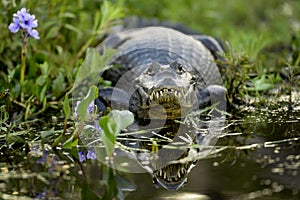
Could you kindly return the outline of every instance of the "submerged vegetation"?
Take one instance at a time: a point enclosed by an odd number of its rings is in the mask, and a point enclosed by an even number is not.
[[[116,26],[122,25],[122,18],[137,16],[149,23],[167,24],[174,27],[180,24],[187,30],[216,37],[224,44],[225,52],[218,64],[221,68],[224,84],[227,90],[227,98],[230,111],[240,113],[246,110],[252,116],[251,108],[265,110],[272,117],[269,110],[289,110],[292,114],[289,120],[300,123],[295,113],[300,111],[300,3],[292,0],[284,1],[276,0],[265,3],[260,0],[250,1],[228,1],[225,6],[222,1],[163,0],[157,1],[123,0],[106,1],[80,0],[72,1],[68,0],[62,1],[55,0],[51,1],[0,1],[0,41],[0,169],[0,198],[9,199],[20,194],[14,193],[17,189],[13,185],[21,178],[26,179],[24,183],[33,188],[29,192],[24,185],[18,185],[21,195],[40,198],[50,198],[62,193],[73,183],[80,186],[72,189],[84,199],[112,199],[113,197],[124,198],[123,191],[133,191],[135,186],[117,175],[116,171],[105,166],[97,166],[101,177],[91,185],[86,180],[94,178],[84,174],[85,163],[95,164],[94,160],[103,152],[92,147],[97,141],[83,141],[82,136],[89,136],[103,130],[101,137],[107,155],[113,155],[115,147],[123,148],[122,137],[129,135],[119,133],[134,121],[132,113],[125,111],[114,111],[99,119],[91,103],[98,95],[97,84],[107,85],[111,84],[97,75],[104,69],[114,52],[106,49],[101,56],[95,48]],[[228,151],[229,160],[233,160],[240,154],[264,147],[269,143],[260,141],[250,146],[233,135],[237,129],[227,126],[232,135],[228,134],[229,140],[223,138],[215,152]],[[280,144],[297,141],[299,147],[299,133],[291,130],[292,134],[277,138]],[[88,80],[92,83],[86,83],[87,88],[82,89],[86,94],[74,95],[81,82]],[[20,18],[22,14],[30,18],[29,26],[23,26]],[[18,165],[23,158],[33,157],[23,169]],[[107,189],[96,193],[94,187],[98,184]],[[11,188],[6,190],[2,187],[6,179],[15,180],[4,187]],[[59,189],[58,184],[62,179],[70,181]],[[19,171],[26,170],[24,174],[7,173],[11,170]],[[157,148],[157,141],[151,139],[152,150]],[[238,127],[238,132],[248,129]],[[233,116],[233,125],[238,122]],[[269,145],[277,145],[276,140]],[[251,136],[246,133],[245,140]],[[78,176],[86,181],[79,181]],[[22,33],[15,34],[19,29]],[[44,173],[30,173],[41,171]],[[264,118],[260,115],[257,119]]]

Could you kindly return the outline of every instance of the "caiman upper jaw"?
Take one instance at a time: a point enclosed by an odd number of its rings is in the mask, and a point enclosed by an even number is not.
[[[191,84],[189,88],[173,88],[169,87],[155,88],[149,89],[141,87],[138,88],[139,93],[141,97],[143,106],[148,106],[160,104],[167,107],[171,107],[175,105],[186,107],[192,106],[194,100],[193,96],[194,94],[193,89],[194,91],[194,86],[192,85]]]
[[[179,89],[171,88],[164,88],[160,89],[154,89],[149,96],[149,103],[152,104],[152,103],[167,104],[169,103],[173,105],[174,104],[180,104],[180,101],[183,96],[183,91]]]

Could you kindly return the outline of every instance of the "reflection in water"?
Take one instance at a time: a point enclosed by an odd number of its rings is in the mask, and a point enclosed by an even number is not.
[[[220,123],[207,120],[197,121],[189,119],[180,123],[176,121],[165,122],[165,128],[139,133],[135,131],[144,127],[151,129],[146,123],[136,123],[128,132],[135,134],[122,133],[117,140],[129,149],[119,147],[120,152],[125,152],[134,149],[134,153],[127,153],[126,156],[134,156],[135,160],[141,167],[136,170],[140,174],[126,173],[106,166],[96,160],[87,160],[80,164],[73,150],[52,147],[44,143],[42,147],[39,142],[23,143],[17,142],[10,146],[0,141],[0,199],[15,199],[19,198],[28,199],[105,199],[125,199],[139,199],[144,196],[145,199],[191,197],[213,199],[220,199],[219,197],[213,198],[218,193],[227,196],[231,199],[300,199],[299,184],[300,165],[299,146],[300,112],[289,112],[289,116],[283,113],[262,113],[258,115],[254,113],[244,113],[240,118],[236,115],[224,138],[220,127],[225,127]],[[188,176],[189,183],[176,193],[151,187],[151,178],[155,179],[155,185],[173,190],[182,186]],[[103,148],[100,142],[95,144],[98,156],[99,148]],[[219,138],[217,146],[212,148],[215,142],[214,138]],[[52,136],[49,131],[47,137],[58,137],[54,132]],[[211,158],[211,155],[218,152],[219,156]],[[188,172],[187,168],[191,168],[196,163],[192,171]],[[147,170],[151,175],[141,174]],[[33,137],[32,131],[26,137]],[[221,152],[220,146],[227,147]],[[177,135],[171,134],[178,130]],[[167,138],[161,136],[166,133]],[[173,152],[175,146],[178,151]],[[118,158],[119,151],[115,151]],[[199,159],[197,163],[192,162]]]
[[[222,117],[211,120],[202,120],[198,117],[192,116],[179,121],[175,120],[167,120],[162,128],[161,127],[158,131],[154,129],[162,122],[153,121],[145,126],[144,121],[137,124],[140,129],[147,128],[146,133],[143,135],[139,134],[134,137],[145,139],[134,144],[140,149],[136,151],[136,159],[145,170],[153,176],[153,184],[157,187],[163,187],[169,190],[177,190],[183,186],[187,181],[188,175],[199,159],[204,159],[210,157],[215,144],[222,133],[222,129],[224,126],[224,118]]]
[[[174,120],[168,119],[166,121],[150,119],[138,120],[128,128],[128,130],[120,134],[117,138],[116,148],[113,156],[109,156],[103,147],[101,139],[100,133],[92,129],[81,135],[81,139],[88,149],[91,144],[97,152],[97,159],[102,163],[120,171],[135,173],[143,173],[147,172],[151,174],[153,180],[153,184],[157,187],[162,187],[169,190],[177,190],[183,186],[187,181],[188,175],[199,159],[206,159],[217,152],[214,146],[223,131],[224,125],[224,116],[212,117],[211,112],[202,111],[200,114],[195,112],[183,119]]]

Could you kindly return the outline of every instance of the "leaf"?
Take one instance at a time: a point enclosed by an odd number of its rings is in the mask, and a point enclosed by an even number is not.
[[[70,117],[71,113],[71,108],[70,107],[68,95],[65,95],[63,106],[63,110],[65,115],[65,120],[66,120]]]
[[[268,79],[266,75],[264,75],[256,79],[252,80],[254,86],[253,87],[249,87],[248,90],[251,91],[264,91],[274,88],[274,83],[273,85],[272,80],[270,76]]]
[[[78,70],[76,78],[76,83],[81,84],[85,79],[96,76],[99,77],[99,73],[103,70],[104,70],[112,56],[112,54],[106,55],[108,54],[103,54],[103,56],[100,56],[99,52],[94,48],[88,48],[85,60],[83,62]]]
[[[101,15],[102,13],[100,25],[98,29],[98,30],[102,30],[102,28],[106,26],[106,24],[112,21],[120,18],[124,15],[122,6],[115,4],[112,3],[108,1],[104,1],[102,6],[101,9]]]
[[[43,141],[47,141],[53,134],[54,132],[54,128],[51,129],[46,131],[42,131],[40,132],[41,136],[41,138]]]
[[[134,119],[134,116],[130,111],[126,110],[121,111],[117,110],[113,110],[111,113],[113,119],[117,125],[120,130],[124,129],[129,126],[129,125],[133,123]]]
[[[72,148],[77,146],[78,144],[78,139],[75,139],[74,141],[74,136],[75,138],[74,133],[68,140],[64,142],[63,147],[65,149],[72,149]]]
[[[66,83],[64,81],[64,77],[62,73],[59,73],[55,80],[53,81],[51,85],[52,89],[52,92],[54,96],[58,96],[64,91],[66,87]]]
[[[98,97],[98,88],[96,86],[92,86],[89,91],[86,97],[79,103],[77,113],[78,111],[78,114],[81,120],[84,120],[87,112],[87,109],[89,105],[92,101]]]
[[[46,94],[48,87],[48,82],[47,85],[46,83],[40,92],[40,99],[38,99],[42,102],[43,102],[46,95]]]
[[[86,181],[84,181],[81,191],[81,199],[93,199],[95,200],[100,199],[98,200],[102,199],[102,197],[101,199],[99,195],[98,197],[98,195]]]
[[[36,81],[36,84],[40,86],[43,86],[45,83],[47,79],[47,76],[43,75],[42,75],[38,77]]]
[[[114,169],[107,166],[103,166],[103,181],[107,188],[105,191],[104,196],[103,194],[103,199],[116,199],[116,198],[118,195],[118,186],[116,180],[116,174]]]
[[[49,68],[48,62],[44,62],[44,63],[40,65],[41,71],[43,75],[48,76],[48,72]]]
[[[116,136],[110,131],[111,129],[112,128],[108,128],[109,120],[109,116],[102,116],[99,121],[99,125],[100,125],[104,133],[105,134],[101,134],[101,137],[107,153],[110,157],[114,151],[114,147]]]
[[[104,133],[101,136],[108,155],[111,156],[114,151],[114,147],[116,139],[117,135],[118,136],[122,129],[124,129],[134,122],[134,115],[129,111],[125,110],[123,111],[113,110],[107,115],[100,118],[99,123]]]

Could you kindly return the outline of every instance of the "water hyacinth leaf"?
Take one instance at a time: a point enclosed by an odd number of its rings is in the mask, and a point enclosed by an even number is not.
[[[106,186],[107,188],[103,196],[103,199],[115,199],[118,195],[118,185],[116,179],[116,174],[114,169],[106,166],[104,164],[103,169],[103,182]]]
[[[120,130],[124,129],[129,126],[129,125],[133,123],[134,119],[134,114],[127,110],[120,111],[118,110],[113,110],[111,113],[113,119],[117,125]]]
[[[40,86],[43,86],[45,83],[47,79],[47,76],[43,75],[41,75],[41,77],[40,75],[36,81],[36,84]]]
[[[48,62],[44,62],[44,63],[40,65],[40,67],[42,74],[48,76],[48,72],[49,68]]]
[[[102,136],[102,140],[105,146],[108,155],[112,155],[112,154],[114,150],[114,146],[116,139],[117,135],[118,136],[122,129],[124,129],[134,122],[134,115],[129,111],[125,110],[123,111],[113,110],[107,115],[100,118],[99,123],[104,133],[104,134],[100,135]]]
[[[46,131],[41,131],[40,133],[42,142],[46,142],[50,140],[54,133],[54,128],[51,129]]]
[[[113,50],[109,50],[105,51],[103,55],[101,57],[98,51],[94,48],[88,48],[87,51],[85,60],[84,60],[79,69],[77,73],[76,79],[76,83],[80,84],[81,83],[86,79],[89,78],[99,78],[99,77],[98,73],[104,70],[108,63],[111,59],[113,55]]]
[[[86,97],[79,103],[77,113],[78,111],[78,114],[81,120],[85,119],[85,118],[87,111],[88,108],[90,103],[95,100],[98,96],[98,90],[96,86],[92,86],[89,91]]]
[[[61,73],[58,74],[58,75],[51,85],[52,90],[51,90],[54,96],[59,96],[59,94],[60,94],[64,91],[66,87],[66,83],[65,83],[63,74]]]
[[[109,123],[109,116],[102,116],[99,121],[99,125],[100,125],[103,131],[103,134],[101,134],[101,137],[106,150],[106,152],[110,157],[114,151],[114,146],[116,138],[117,137],[113,134],[115,133],[109,130],[112,130],[112,123]]]
[[[78,144],[78,139],[75,139],[74,141],[74,133],[68,140],[64,142],[63,147],[65,149],[72,149],[72,148],[77,146]]]
[[[272,83],[273,81],[272,82],[272,77],[266,76],[264,75],[256,79],[252,80],[254,86],[252,87],[246,88],[250,91],[264,91],[274,88],[274,84]]]

